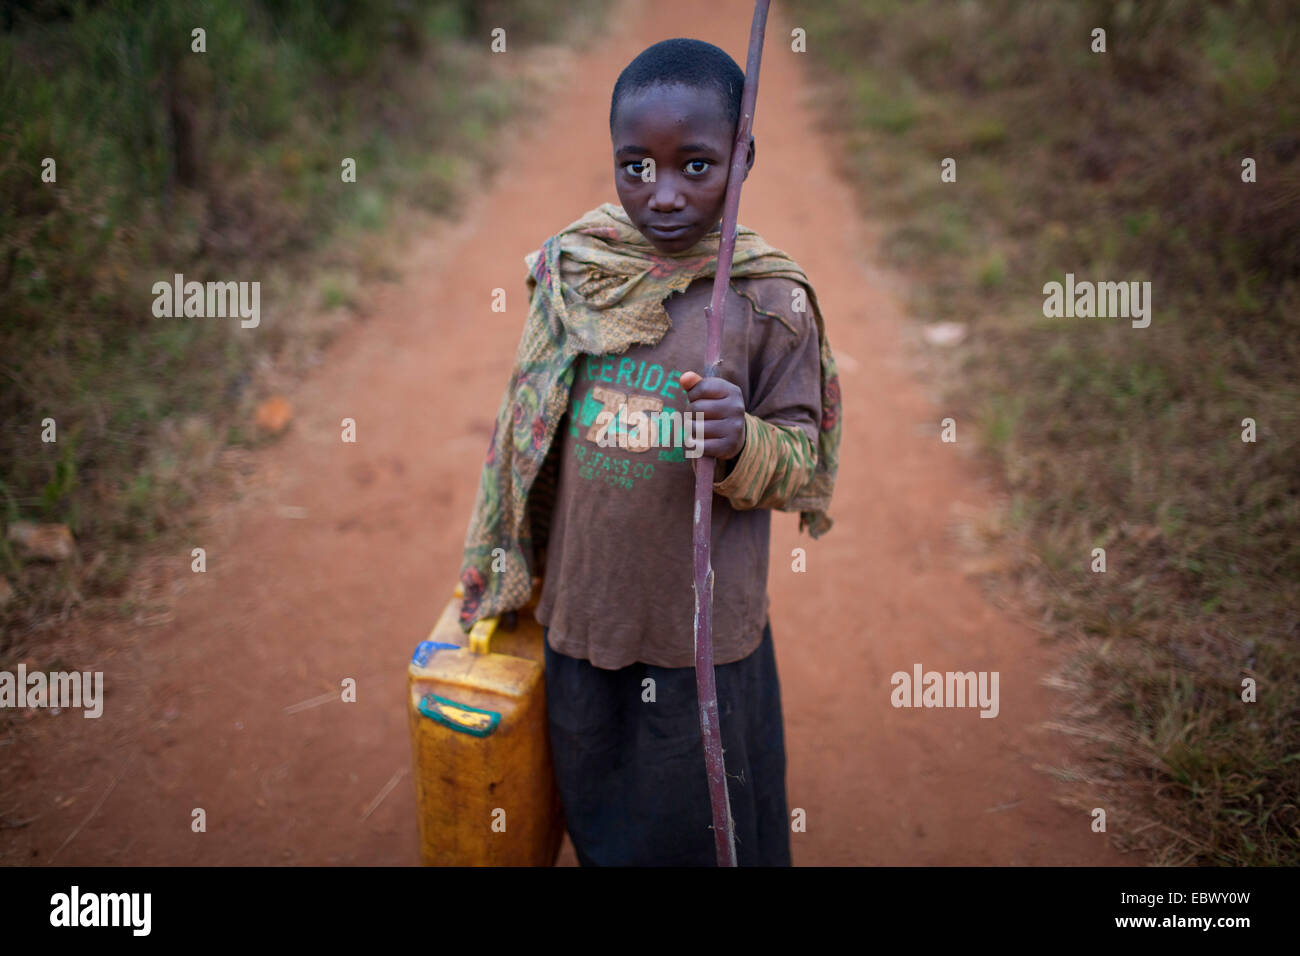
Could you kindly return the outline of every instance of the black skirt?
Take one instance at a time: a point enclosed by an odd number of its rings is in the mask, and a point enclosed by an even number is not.
[[[553,759],[567,827],[581,865],[646,866],[716,866],[716,852],[700,728],[694,668],[664,668],[640,663],[612,671],[554,652],[547,641],[545,649],[547,703]],[[790,848],[785,777],[786,763],[779,683],[769,621],[757,650],[743,660],[715,667],[726,770],[739,866],[790,866]]]

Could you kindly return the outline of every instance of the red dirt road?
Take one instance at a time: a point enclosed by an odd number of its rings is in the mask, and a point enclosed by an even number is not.
[[[0,831],[0,860],[12,864],[411,864],[419,860],[404,701],[406,661],[450,595],[483,452],[525,314],[523,255],[600,201],[615,201],[607,129],[608,96],[619,69],[646,44],[684,32],[722,45],[743,64],[748,2],[637,4],[574,65],[572,95],[506,145],[504,167],[458,225],[414,245],[401,282],[374,290],[367,321],[350,326],[293,396],[297,419],[282,441],[258,453],[244,496],[219,508],[193,545],[207,549],[207,574],[190,574],[188,545],[160,581],[173,610],[154,624],[78,635],[101,656],[73,665],[105,672],[106,710],[99,721],[45,714],[40,748],[10,740],[0,818],[29,824]],[[757,162],[743,195],[741,220],[800,261],[816,286],[840,364],[844,404],[843,450],[830,534],[816,542],[798,534],[793,514],[774,519],[770,589],[787,729],[789,806],[806,811],[806,831],[791,836],[797,865],[1106,864],[1129,862],[1090,829],[1091,816],[1059,805],[1064,786],[1034,767],[1069,763],[1068,738],[1039,729],[1054,702],[1041,680],[1056,660],[1037,635],[990,605],[964,572],[952,531],[957,515],[991,500],[960,446],[938,441],[941,417],[907,360],[900,307],[866,260],[871,248],[848,186],[832,173],[831,146],[817,130],[803,68],[779,9],[769,29],[757,125]],[[927,670],[1000,672],[1000,713],[982,720],[975,709],[894,709],[889,676],[917,663]],[[341,679],[357,680],[356,704],[337,700]],[[285,708],[333,692],[333,701],[291,714]],[[339,441],[343,418],[357,421],[357,444]],[[794,547],[807,548],[807,573],[790,570]],[[507,289],[507,312],[489,310],[494,288]],[[193,809],[206,811],[207,833],[191,832]]]

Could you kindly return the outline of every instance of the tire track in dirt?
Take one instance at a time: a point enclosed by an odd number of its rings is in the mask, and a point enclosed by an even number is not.
[[[620,68],[649,42],[686,33],[719,44],[742,62],[751,6],[747,2],[628,5],[616,28],[575,62],[571,95],[503,146],[504,166],[457,226],[415,243],[401,283],[374,290],[369,319],[343,332],[318,370],[292,396],[298,419],[282,441],[257,454],[256,488],[241,501],[218,510],[197,542],[208,549],[208,574],[183,578],[170,624],[102,635],[108,693],[104,719],[59,723],[57,751],[32,764],[36,782],[10,797],[40,815],[6,842],[4,861],[42,863],[85,821],[55,859],[60,864],[411,864],[419,859],[409,773],[373,811],[373,801],[410,763],[403,699],[406,660],[449,597],[484,449],[525,314],[523,256],[553,232],[613,195],[606,117],[610,90]],[[741,220],[802,262],[816,286],[841,367],[845,425],[833,532],[816,542],[798,534],[795,515],[775,516],[769,589],[787,725],[789,803],[807,812],[807,831],[792,837],[795,864],[1099,864],[1123,862],[1083,814],[1057,805],[1058,785],[1032,765],[1061,763],[1067,742],[1037,729],[1053,702],[1040,680],[1055,660],[1035,634],[992,607],[963,573],[951,532],[955,509],[988,504],[971,468],[937,438],[940,417],[906,364],[900,306],[865,264],[870,247],[848,186],[832,173],[831,146],[814,126],[815,109],[779,8],[770,26],[757,124],[758,160],[743,197]],[[888,675],[919,662],[928,670],[1000,671],[1001,714],[988,721],[972,710],[892,709]],[[358,701],[284,710],[338,688],[345,676],[357,680]],[[807,573],[793,573],[788,557],[795,546],[807,548]],[[356,419],[358,444],[339,442],[339,422]],[[507,289],[507,313],[490,312],[492,289]],[[207,834],[190,832],[194,807],[207,811]]]

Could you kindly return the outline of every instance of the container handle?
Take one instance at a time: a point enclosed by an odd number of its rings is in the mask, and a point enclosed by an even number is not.
[[[490,641],[497,628],[499,617],[491,617],[480,620],[473,625],[469,634],[469,648],[472,654],[485,655],[490,652]]]
[[[480,620],[473,625],[469,633],[469,649],[473,654],[482,655],[490,653],[490,643],[499,623],[499,618],[494,616]],[[463,598],[464,594],[462,583],[457,582],[454,591],[454,598]]]

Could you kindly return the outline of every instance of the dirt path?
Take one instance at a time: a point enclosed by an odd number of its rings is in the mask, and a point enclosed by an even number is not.
[[[298,415],[286,438],[256,456],[257,470],[243,500],[219,511],[196,544],[207,549],[208,573],[188,574],[188,547],[176,562],[174,614],[153,626],[93,635],[108,688],[105,716],[96,721],[57,717],[58,750],[17,747],[3,760],[14,770],[0,813],[30,824],[0,832],[4,862],[114,864],[415,863],[417,850],[403,698],[405,661],[449,595],[487,438],[524,317],[522,257],[555,230],[613,195],[606,123],[608,95],[619,69],[647,43],[683,32],[718,43],[743,62],[748,3],[667,1],[629,7],[628,20],[577,63],[572,97],[510,146],[503,170],[459,226],[414,248],[404,282],[377,290],[369,320],[348,330],[292,399]],[[841,364],[846,426],[833,532],[815,544],[797,534],[794,515],[774,520],[771,597],[788,732],[790,806],[807,812],[807,831],[792,837],[796,864],[1098,864],[1123,862],[1083,814],[1057,805],[1058,784],[1032,767],[1063,762],[1064,738],[1036,729],[1049,716],[1050,694],[1039,682],[1053,660],[1034,635],[990,606],[963,572],[951,532],[955,510],[986,502],[969,466],[936,437],[941,417],[906,364],[899,306],[861,259],[867,246],[848,187],[832,174],[829,144],[816,132],[799,56],[789,52],[789,26],[778,18],[770,29],[759,116],[757,165],[745,193],[741,219],[802,262],[816,285]],[[888,675],[920,663],[927,669],[999,671],[1000,714],[990,721],[971,710],[893,709]],[[357,680],[358,700],[286,713],[285,707],[336,691],[345,676]],[[792,573],[787,555],[797,546],[808,548],[808,573]],[[338,423],[356,419],[358,444],[341,443]],[[490,312],[492,289],[507,289],[508,312]],[[192,833],[191,813],[206,810],[207,833]]]

